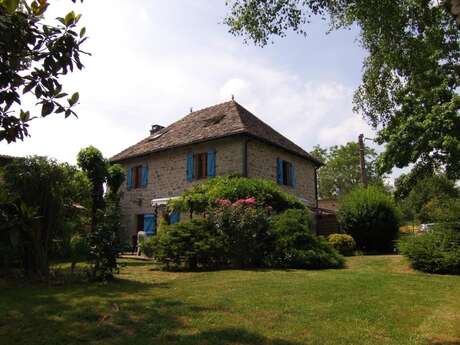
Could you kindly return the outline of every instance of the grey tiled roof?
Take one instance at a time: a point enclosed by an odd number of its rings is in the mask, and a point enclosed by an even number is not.
[[[317,165],[321,165],[322,163],[298,146],[265,123],[235,101],[230,101],[193,112],[167,127],[144,139],[135,145],[131,146],[112,157],[109,161],[118,162],[131,158],[143,156],[151,153],[182,146],[240,134],[245,134],[267,142],[303,157],[312,161]]]

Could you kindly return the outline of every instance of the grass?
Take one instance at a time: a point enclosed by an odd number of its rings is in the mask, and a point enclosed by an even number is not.
[[[105,285],[75,284],[59,286],[41,286],[19,285],[0,281],[0,344],[134,344],[243,345],[355,344],[431,344],[460,345],[460,277],[432,275],[413,272],[401,256],[359,256],[348,259],[348,268],[341,270],[307,271],[297,270],[234,270],[193,273],[170,273],[158,271],[148,262],[127,261],[116,281]]]

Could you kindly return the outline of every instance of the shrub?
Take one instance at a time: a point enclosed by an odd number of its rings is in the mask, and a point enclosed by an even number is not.
[[[345,234],[330,234],[327,239],[329,244],[339,252],[343,255],[353,255],[356,248],[356,243],[353,238],[352,236]]]
[[[79,262],[87,260],[90,252],[89,245],[88,241],[86,237],[79,234],[72,236],[69,242],[69,248],[71,264],[71,271],[74,272],[75,268],[77,262]]]
[[[460,225],[440,225],[425,233],[414,235],[408,235],[399,241],[399,248],[402,254],[407,256],[413,268],[426,272],[444,274],[460,274]]]
[[[340,208],[338,212],[338,219],[341,226],[345,231],[353,237],[356,242],[358,248],[367,251],[390,251],[393,247],[393,242],[397,235],[399,227],[399,218],[397,210],[392,197],[380,188],[370,186],[366,188],[360,187],[354,190],[342,198]]]
[[[141,251],[145,256],[150,257],[150,258],[154,256],[155,250],[156,241],[155,237],[150,237],[152,236],[148,237],[139,244],[140,246]]]
[[[301,209],[305,207],[301,201],[295,197],[285,192],[275,183],[271,181],[262,179],[254,179],[239,177],[223,177],[216,177],[201,184],[196,185],[186,192],[179,198],[174,200],[170,205],[172,209],[179,209],[186,211],[204,212],[209,207],[213,205],[216,200],[221,199],[225,199],[234,202],[240,199],[254,198],[262,205],[270,205],[276,213],[291,208],[296,208]]]
[[[221,267],[224,263],[225,249],[224,240],[222,232],[217,230],[208,219],[197,218],[190,221],[186,221],[175,224],[164,226],[161,232],[153,238],[153,248],[156,260],[160,263],[167,269],[183,269],[214,268]]]
[[[229,200],[219,200],[220,205],[214,208],[210,215],[210,219],[218,231],[222,233],[228,259],[231,266],[236,267],[261,266],[269,249],[268,232],[268,228],[269,210],[264,207],[258,206],[256,199],[252,198],[241,199],[232,204]]]
[[[313,219],[311,213],[306,210],[287,210],[271,220],[270,231],[272,236],[273,246],[272,250],[269,255],[268,264],[273,267],[294,268],[336,268],[344,266],[344,258],[323,239],[313,235],[312,231]]]

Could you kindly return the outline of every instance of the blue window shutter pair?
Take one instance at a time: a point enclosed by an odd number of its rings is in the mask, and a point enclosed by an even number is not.
[[[170,215],[170,224],[175,224],[180,222],[180,212],[178,211],[173,211]]]
[[[216,175],[216,151],[214,150],[210,150],[208,151],[207,164],[207,176],[210,177],[215,177]]]
[[[297,187],[296,186],[296,182],[295,165],[293,161],[291,164],[291,183],[293,188]]]
[[[148,166],[147,164],[143,164],[142,167],[142,175],[141,186],[142,188],[146,188],[148,183]]]
[[[193,153],[188,153],[187,156],[186,176],[188,182],[192,182],[193,178],[194,163],[193,160]]]
[[[279,158],[277,158],[277,183],[279,184],[283,184],[283,160],[282,160]]]
[[[133,188],[133,168],[128,168],[127,173],[127,189],[130,190]]]
[[[143,229],[145,233],[149,236],[155,235],[156,233],[156,222],[155,215],[153,214],[145,214],[144,217],[144,227]]]

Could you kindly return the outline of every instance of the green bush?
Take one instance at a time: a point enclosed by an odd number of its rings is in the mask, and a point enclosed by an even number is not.
[[[86,236],[83,236],[78,234],[73,236],[72,237],[69,244],[70,250],[70,256],[72,261],[83,261],[87,259],[89,252],[89,245]]]
[[[408,235],[399,241],[399,249],[402,254],[407,256],[413,268],[425,272],[443,274],[460,274],[460,225],[440,225],[424,233],[415,235]]]
[[[313,219],[311,213],[306,210],[294,210],[290,209],[277,216],[271,221],[270,228],[273,242],[273,246],[268,258],[268,265],[275,267],[290,268],[307,268],[311,269],[320,268],[338,268],[344,266],[344,258],[323,239],[312,234]]]
[[[353,238],[352,236],[345,234],[330,234],[327,239],[329,244],[339,252],[343,255],[353,255],[356,249],[356,243]]]
[[[242,199],[231,205],[229,200],[220,200],[223,204],[214,208],[209,217],[213,225],[222,235],[226,250],[226,254],[229,264],[234,267],[252,267],[261,266],[269,249],[268,232],[269,226],[268,222],[269,216],[269,212],[266,208],[255,205],[256,200],[252,198]]]
[[[205,212],[209,206],[213,206],[216,200],[225,199],[234,202],[240,199],[255,198],[260,205],[270,205],[275,212],[280,212],[290,208],[296,208],[300,209],[305,208],[304,204],[297,198],[285,192],[275,183],[268,180],[237,177],[222,176],[224,177],[216,177],[207,181],[202,184],[197,184],[179,198],[172,201],[171,206],[172,209],[179,209],[186,211]]]
[[[367,251],[388,251],[392,250],[399,228],[399,216],[394,202],[391,196],[381,189],[377,187],[370,186],[366,188],[360,187],[354,190],[343,197],[340,203],[340,207],[338,213],[338,219],[342,229],[353,237],[359,249]]]
[[[190,221],[186,221],[175,224],[164,226],[161,232],[153,238],[153,248],[155,255],[155,259],[167,269],[189,269],[193,270],[197,269],[216,268],[224,265],[225,249],[223,234],[214,227],[208,219],[197,218]]]
[[[139,243],[141,251],[145,256],[152,258],[153,257],[155,253],[155,249],[156,241],[155,237],[149,236],[143,242],[142,240],[140,244]]]

